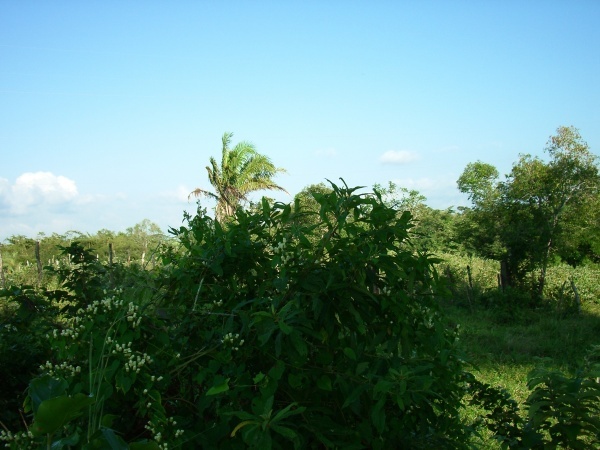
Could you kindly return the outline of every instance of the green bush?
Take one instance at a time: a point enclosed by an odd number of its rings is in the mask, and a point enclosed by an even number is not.
[[[454,347],[455,331],[445,328],[437,307],[438,281],[430,257],[414,253],[409,241],[410,216],[386,207],[377,196],[356,195],[355,190],[333,186],[333,192],[314,195],[320,206],[315,226],[298,224],[315,222],[295,219],[305,212],[289,205],[263,203],[261,212],[249,214],[239,211],[234,221],[223,226],[203,215],[189,218],[189,226],[174,231],[184,249],[165,255],[164,265],[171,268],[165,281],[165,314],[174,330],[174,342],[181,342],[181,354],[188,353],[170,381],[193,402],[178,404],[191,427],[204,423],[194,444],[198,448],[391,448],[459,448],[467,445],[467,430],[459,420],[462,394],[462,364]]]
[[[51,328],[57,313],[57,309],[47,297],[30,286],[13,286],[0,290],[0,381],[0,422],[13,426],[22,422],[19,414],[20,400],[16,394],[25,392],[29,379],[36,374],[38,365],[46,359],[50,353],[50,344],[44,336]]]
[[[68,302],[78,307],[48,335],[54,354],[40,368],[41,376],[30,384],[26,405],[33,420],[30,436],[2,438],[16,449],[27,439],[34,443],[52,442],[55,447],[118,445],[154,445],[158,448],[315,448],[465,448],[470,430],[460,420],[463,392],[463,367],[455,347],[456,332],[446,327],[436,305],[441,288],[430,257],[414,252],[409,240],[410,216],[386,207],[377,195],[357,195],[354,189],[333,187],[333,192],[317,195],[316,227],[296,218],[304,212],[298,206],[263,203],[256,213],[238,212],[233,221],[222,225],[201,213],[188,219],[188,225],[173,231],[179,244],[162,249],[163,266],[153,279],[140,275],[140,283],[118,291],[111,290],[105,268],[80,253],[78,266],[61,274]],[[56,422],[48,419],[58,414],[66,419]]]

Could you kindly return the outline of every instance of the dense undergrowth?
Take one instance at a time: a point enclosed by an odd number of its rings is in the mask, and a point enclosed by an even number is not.
[[[319,212],[304,211],[300,206],[264,203],[253,212],[238,211],[234,221],[221,225],[203,213],[187,217],[186,225],[172,231],[175,239],[160,247],[161,263],[149,271],[137,265],[100,263],[92,252],[75,243],[63,249],[68,262],[48,269],[45,288],[14,284],[1,291],[1,367],[0,416],[4,430],[0,437],[7,448],[165,449],[182,448],[316,448],[478,448],[494,444],[506,448],[587,448],[598,445],[599,369],[593,346],[598,329],[597,286],[583,279],[595,274],[558,268],[546,302],[529,306],[518,293],[497,290],[494,270],[479,259],[466,260],[446,254],[442,260],[417,251],[411,242],[411,217],[386,206],[377,195],[358,195],[354,189],[334,186],[331,193],[315,194]],[[519,388],[491,375],[509,365],[525,368],[528,373],[516,372]],[[534,356],[554,359],[535,363]]]

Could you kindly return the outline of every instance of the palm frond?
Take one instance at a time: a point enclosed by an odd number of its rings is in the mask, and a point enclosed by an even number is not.
[[[190,200],[192,196],[196,197],[197,198],[201,196],[209,197],[218,200],[219,198],[218,196],[211,192],[199,188],[195,188],[188,196],[188,201]]]
[[[274,183],[272,179],[277,173],[286,173],[284,169],[275,167],[269,158],[258,153],[254,145],[247,141],[241,141],[232,148],[230,146],[233,133],[224,133],[222,137],[222,146],[221,165],[211,156],[210,165],[206,167],[210,184],[213,186],[215,193],[196,188],[190,195],[198,196],[203,195],[216,200],[215,214],[218,220],[233,214],[241,202],[247,201],[247,195],[251,192],[261,190],[278,190],[288,193],[284,188]]]

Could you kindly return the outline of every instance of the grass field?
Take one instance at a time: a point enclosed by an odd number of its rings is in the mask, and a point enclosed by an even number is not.
[[[481,260],[452,259],[447,257],[447,266],[452,272],[455,284],[453,288],[454,301],[446,303],[443,307],[450,324],[460,324],[460,346],[471,366],[470,371],[481,381],[507,390],[519,404],[523,415],[527,414],[525,402],[530,393],[527,384],[528,375],[534,368],[542,365],[568,373],[572,372],[594,348],[600,349],[600,271],[593,267],[574,269],[563,266],[553,267],[550,272],[547,299],[539,308],[521,307],[512,299],[493,294],[495,279],[495,263]],[[573,293],[563,287],[569,279],[575,280],[582,301],[580,314],[574,308],[565,313],[565,304],[572,304]],[[483,433],[482,440],[476,444],[482,448],[501,448],[490,436]],[[466,264],[470,267],[473,288],[468,287]],[[474,418],[481,412],[474,408],[466,412],[468,417]],[[600,448],[598,443],[590,443],[590,448]]]

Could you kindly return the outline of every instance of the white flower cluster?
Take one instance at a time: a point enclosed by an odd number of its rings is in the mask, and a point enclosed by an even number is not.
[[[434,311],[427,307],[423,306],[419,306],[420,313],[421,313],[423,318],[423,322],[426,328],[430,329],[434,328],[434,321],[438,319],[439,315]],[[417,320],[416,318],[415,321]]]
[[[138,314],[139,306],[135,305],[132,301],[128,305],[128,310],[126,314],[126,320],[131,323],[133,328],[136,328],[140,324],[142,317]]]
[[[75,341],[85,329],[85,324],[89,323],[93,316],[98,314],[99,310],[109,311],[122,309],[124,305],[123,299],[119,299],[116,295],[108,296],[101,300],[96,300],[92,302],[84,309],[80,308],[76,311],[76,315],[70,319],[70,323],[68,327],[59,331],[54,329],[53,334],[55,338],[59,335],[72,338]],[[129,301],[125,314],[125,318],[131,325],[133,329],[140,325],[142,317],[139,313],[139,306]],[[114,290],[117,295],[122,293],[122,289]],[[103,292],[106,294],[106,290]]]
[[[168,450],[168,443],[163,442],[163,437],[162,432],[158,430],[158,425],[153,423],[154,422],[150,421],[145,426],[146,429],[151,432],[154,441],[159,444],[159,448],[163,450]],[[177,425],[177,423],[173,417],[167,419],[167,423],[173,427]],[[174,434],[176,439],[184,433],[184,429],[176,429]]]
[[[280,254],[281,254],[281,262],[282,264],[286,264],[293,256],[293,254],[288,252],[287,254],[285,251],[286,245],[288,240],[284,237],[281,242],[278,243],[277,246],[272,249],[272,250],[275,255]]]
[[[26,431],[15,433],[9,431],[1,430],[0,433],[0,442],[4,442],[4,448],[11,448],[12,444],[18,444],[18,448],[24,450],[33,449],[35,448],[34,437],[31,431]]]
[[[44,372],[52,376],[59,374],[69,376],[74,376],[82,371],[80,366],[74,366],[66,362],[56,365],[49,361],[46,362],[46,363],[39,366],[40,371]]]
[[[240,335],[238,333],[234,334],[232,333],[229,333],[225,334],[222,340],[223,344],[231,346],[231,350],[235,351],[239,350],[239,347],[243,345],[245,341],[243,340],[245,339],[240,339]]]
[[[125,368],[126,372],[133,371],[131,372],[139,373],[142,367],[148,364],[152,363],[152,358],[148,354],[144,353],[135,352],[131,350],[132,341],[125,344],[120,344],[117,342],[114,346],[111,353],[117,355],[115,354],[121,353],[125,358]],[[113,339],[109,336],[106,341],[109,345],[113,343]]]
[[[87,306],[85,310],[79,310],[78,313],[81,311],[82,312],[97,314],[99,306],[110,312],[113,308],[116,309],[123,306],[124,301],[122,299],[118,299],[115,295],[112,296],[108,296],[101,300],[96,300],[91,303]],[[116,290],[116,294],[121,294],[123,290],[119,289],[120,290]]]
[[[113,295],[100,300],[96,300],[90,303],[85,309],[80,308],[76,311],[76,315],[72,317],[68,326],[60,331],[55,329],[52,334],[54,338],[61,336],[77,340],[86,327],[85,325],[93,316],[97,314],[99,308],[110,311],[117,308],[122,307],[124,303],[122,299],[118,299]],[[137,307],[130,302],[127,314],[127,320],[133,322],[134,318],[129,317],[137,317]],[[140,317],[133,323],[133,327],[138,326],[141,319]],[[122,293],[121,289],[115,291],[118,294]]]

